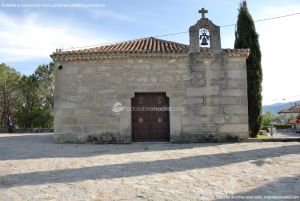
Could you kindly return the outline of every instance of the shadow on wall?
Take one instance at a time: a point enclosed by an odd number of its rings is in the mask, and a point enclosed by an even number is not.
[[[239,194],[235,194],[229,199],[216,199],[216,201],[226,201],[234,199],[235,200],[298,200],[300,199],[300,191],[299,193],[300,185],[300,175],[296,175],[298,176],[290,177],[284,177],[272,182],[270,182],[246,192],[243,192]],[[295,199],[279,198],[279,196],[295,196],[299,197]],[[246,197],[248,196],[252,196],[258,198],[256,199],[245,199],[241,197]],[[274,196],[274,198],[272,199],[267,196]],[[275,197],[276,195],[277,197],[276,199]]]
[[[214,167],[218,167],[230,164],[240,163],[245,161],[254,160],[261,160],[265,158],[279,157],[284,155],[295,154],[300,154],[300,145],[292,145],[288,146],[285,146],[273,148],[268,148],[234,152],[218,154],[185,157],[178,159],[171,159],[143,162],[135,162],[129,163],[108,165],[89,167],[65,169],[61,170],[31,172],[25,173],[11,174],[0,176],[0,188],[7,188],[16,186],[35,185],[54,183],[58,183],[75,182],[89,180],[109,179],[139,176],[150,175],[174,172],[197,169]]]
[[[1,137],[0,133],[0,160],[11,160],[28,159],[51,158],[58,158],[62,157],[73,158],[94,156],[98,156],[108,154],[127,154],[131,153],[161,151],[184,149],[188,149],[202,147],[224,145],[224,143],[186,144],[180,144],[180,146],[177,144],[166,143],[162,146],[159,144],[155,144],[151,143],[151,145],[146,143],[122,144],[114,145],[110,144],[104,145],[99,144],[95,145],[91,144],[54,144],[53,139],[53,134],[30,134],[18,135],[14,136],[14,134],[8,137]]]

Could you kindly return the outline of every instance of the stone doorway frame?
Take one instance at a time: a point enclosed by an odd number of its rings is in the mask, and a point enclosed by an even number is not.
[[[161,90],[155,91],[157,90],[148,89],[150,90],[144,90],[132,91],[124,93],[120,92],[118,93],[117,91],[117,100],[120,101],[123,105],[127,107],[131,107],[131,99],[135,97],[135,93],[150,93],[157,92],[166,93],[166,95],[169,99],[169,105],[170,107],[174,107],[183,106],[182,104],[184,100],[184,92],[172,92],[165,90]],[[171,142],[179,136],[182,132],[182,112],[178,111],[171,111],[169,112],[170,136],[170,142]],[[125,111],[121,113],[120,114],[120,122],[119,133],[124,136],[131,139],[131,143],[132,141],[132,120],[131,111]],[[185,107],[182,108],[186,109]]]

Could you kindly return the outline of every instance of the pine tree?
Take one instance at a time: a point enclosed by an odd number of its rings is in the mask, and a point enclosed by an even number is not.
[[[235,42],[234,47],[237,49],[242,48],[246,48],[250,49],[250,54],[246,61],[247,71],[248,97],[248,114],[250,137],[256,137],[259,130],[260,130],[262,118],[261,114],[262,100],[262,94],[261,96],[262,89],[261,85],[262,81],[261,52],[258,37],[258,35],[256,32],[255,25],[251,15],[248,10],[246,1],[243,1],[240,6],[239,11],[237,25],[235,35]]]

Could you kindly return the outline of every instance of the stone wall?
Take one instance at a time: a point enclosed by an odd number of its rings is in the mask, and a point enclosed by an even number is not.
[[[126,110],[117,114],[111,111],[114,103],[119,102],[124,106],[131,107],[131,98],[133,98],[136,92],[165,92],[170,99],[170,106],[172,107],[181,105],[185,96],[183,80],[187,78],[188,72],[188,56],[178,58],[165,58],[161,57],[149,58],[131,58],[75,62],[62,62],[63,69],[60,70],[56,69],[55,110],[55,143],[84,143],[88,142],[93,143],[131,143],[131,112]],[[181,111],[170,111],[170,129],[171,135],[179,135],[181,132]]]
[[[190,77],[185,82],[185,93],[186,97],[184,101],[185,111],[182,117],[182,131],[181,135],[172,139],[175,142],[190,142],[213,141],[235,141],[248,138],[248,120],[247,97],[247,90],[246,67],[245,57],[232,57],[223,50],[219,51],[215,51],[210,55],[204,55],[202,52],[190,53],[189,65]]]
[[[171,107],[182,107],[184,111],[170,111],[170,142],[235,141],[248,138],[247,84],[245,55],[233,54],[225,50],[218,50],[210,51],[203,50],[178,57],[130,57],[117,59],[107,59],[90,61],[62,62],[63,70],[56,69],[55,110],[54,124],[55,128],[55,143],[131,143],[131,111],[125,110],[119,113],[112,112],[113,103],[119,102],[124,106],[130,108],[132,99],[137,92],[165,92],[169,98]]]

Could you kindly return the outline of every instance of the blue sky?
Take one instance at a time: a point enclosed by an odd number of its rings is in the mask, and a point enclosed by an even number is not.
[[[177,32],[187,31],[190,25],[194,24],[200,17],[198,10],[204,6],[209,12],[206,16],[219,26],[236,23],[237,13],[240,0],[123,0],[92,0],[86,1],[80,0],[74,1],[62,0],[56,1],[0,0],[0,57],[0,63],[4,62],[15,68],[20,72],[27,75],[33,73],[37,65],[52,61],[49,56],[56,48],[65,48],[85,46],[128,40]],[[298,82],[300,71],[299,51],[300,43],[299,37],[300,33],[298,26],[300,19],[300,15],[257,23],[256,27],[260,37],[260,42],[263,55],[262,59],[264,76],[263,87],[264,104],[285,100],[300,99],[300,88]],[[254,19],[260,19],[300,12],[300,0],[248,0],[248,7]],[[51,3],[49,4],[61,3],[67,5],[73,3],[100,4],[104,7],[90,8],[9,8],[2,6],[6,3],[32,4]],[[232,48],[234,41],[234,26],[221,28],[222,48]],[[180,34],[173,36],[161,37],[162,39],[171,40],[188,44],[188,34]]]

